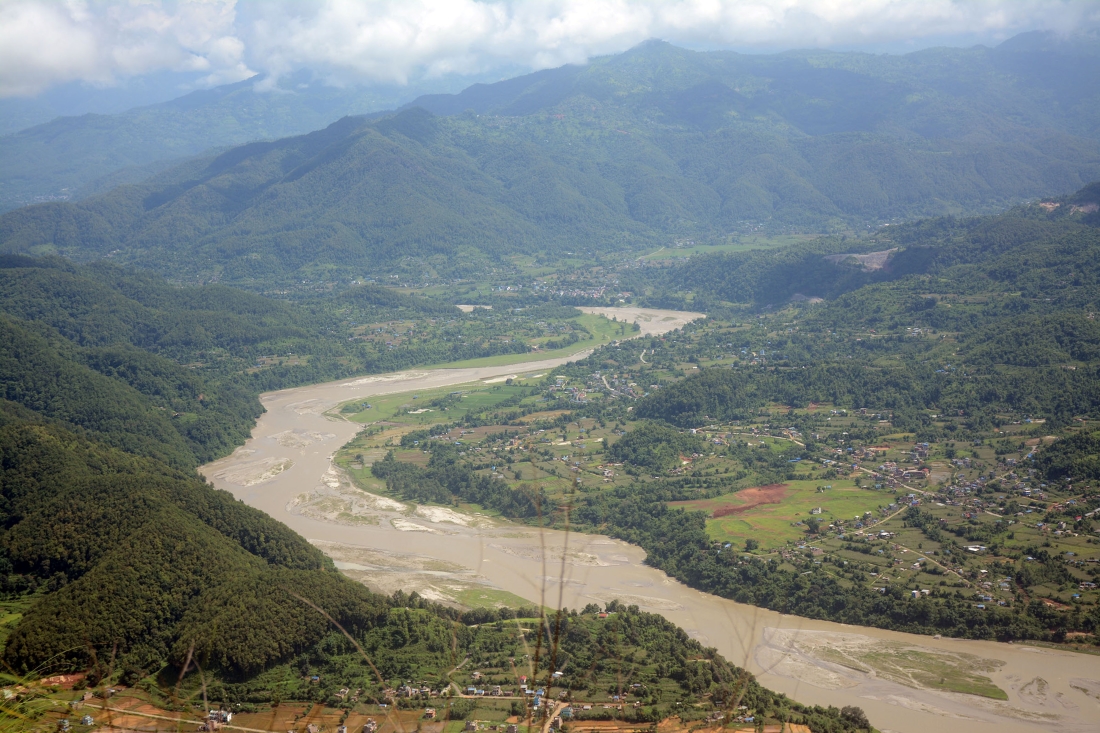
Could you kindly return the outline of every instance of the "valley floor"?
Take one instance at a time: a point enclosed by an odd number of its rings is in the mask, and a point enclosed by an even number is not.
[[[697,639],[756,674],[761,683],[806,704],[861,706],[880,729],[919,731],[958,726],[977,732],[1020,733],[1053,728],[1070,731],[1093,731],[1100,708],[1097,657],[1072,652],[990,642],[932,638],[785,616],[688,589],[645,564],[641,549],[604,537],[530,528],[464,512],[443,513],[363,491],[332,462],[337,449],[358,435],[362,425],[331,415],[331,409],[345,402],[475,382],[484,383],[514,374],[547,370],[554,365],[536,362],[524,365],[406,372],[288,390],[264,395],[265,412],[247,444],[229,457],[201,469],[215,485],[284,522],[325,550],[350,575],[384,591],[391,585],[441,594],[496,594],[500,604],[514,596],[551,607],[577,607],[616,599],[665,616]],[[1004,692],[1002,696],[976,695],[986,684]],[[676,328],[683,322],[655,320],[648,325]]]

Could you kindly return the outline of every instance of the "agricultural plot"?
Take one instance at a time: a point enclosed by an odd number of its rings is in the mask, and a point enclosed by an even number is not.
[[[894,413],[872,403],[865,408],[826,401],[785,404],[773,400],[715,421],[700,411],[696,420],[653,432],[635,411],[647,394],[663,394],[686,376],[760,359],[763,368],[781,359],[777,344],[800,325],[766,323],[730,324],[708,321],[680,334],[611,345],[592,360],[497,383],[480,383],[437,392],[388,396],[353,419],[375,423],[337,457],[363,489],[385,494],[388,485],[372,475],[370,466],[392,449],[398,461],[424,467],[431,451],[448,451],[472,475],[501,482],[521,496],[541,494],[551,507],[594,506],[599,511],[569,515],[587,531],[610,531],[599,519],[620,502],[654,501],[707,512],[705,543],[729,543],[740,551],[752,539],[758,555],[778,556],[783,573],[821,573],[852,592],[876,591],[912,601],[913,596],[993,615],[1039,602],[1055,611],[1075,614],[1096,603],[1100,545],[1085,514],[1093,508],[1086,489],[1048,485],[1035,476],[1026,454],[1053,444],[1042,419],[1004,412],[986,431],[961,440],[968,416],[928,411],[922,434],[901,428]],[[536,521],[533,517],[456,493],[446,504],[501,519]],[[948,340],[915,333],[905,338],[933,350],[952,348]],[[565,513],[552,510],[537,521],[564,522]],[[401,438],[413,430],[430,436],[416,444]],[[677,444],[673,453],[657,450],[664,441]],[[740,346],[749,335],[763,343]],[[881,335],[868,330],[862,337],[874,340]],[[634,434],[631,447],[617,445]]]
[[[456,387],[447,387],[411,393],[406,392],[380,396],[367,401],[355,401],[341,406],[339,412],[348,419],[363,423],[389,422],[396,426],[421,426],[444,422],[459,422],[468,414],[478,414],[513,399],[527,396],[523,386],[529,381],[521,375],[512,380],[510,384],[487,384],[478,382]]]
[[[860,521],[867,512],[880,517],[880,509],[894,501],[889,494],[856,486],[852,479],[825,481],[803,480],[746,489],[711,499],[677,502],[671,502],[671,506],[708,511],[707,530],[712,539],[743,546],[746,540],[755,539],[765,551],[807,538],[807,520],[818,519],[824,527],[837,521]],[[812,513],[819,508],[821,513]]]
[[[758,249],[768,249],[784,247],[804,243],[813,239],[813,235],[739,235],[730,237],[728,242],[721,244],[695,244],[691,242],[684,242],[672,247],[663,247],[640,258],[644,260],[661,260],[683,258],[704,254],[721,253],[725,254],[743,252]]]
[[[537,359],[554,359],[563,358],[607,344],[616,339],[625,338],[631,335],[630,324],[623,322],[617,323],[601,316],[586,314],[570,320],[583,336],[577,342],[554,348],[553,344],[562,340],[556,335],[542,336],[530,339],[528,343],[538,348],[537,352],[505,354],[435,365],[437,367],[458,368],[520,364]]]

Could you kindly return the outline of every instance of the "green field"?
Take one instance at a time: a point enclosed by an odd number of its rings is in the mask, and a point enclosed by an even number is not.
[[[365,423],[380,421],[395,421],[411,426],[428,425],[433,423],[458,421],[468,413],[476,414],[493,407],[521,393],[526,386],[534,384],[536,380],[525,379],[523,375],[518,375],[511,384],[486,384],[481,381],[426,390],[396,393],[347,402],[339,408],[339,412],[353,421]],[[438,401],[447,403],[442,406]]]
[[[460,604],[466,607],[473,608],[479,607],[494,608],[506,607],[517,609],[523,607],[532,607],[533,603],[507,591],[487,588],[470,588],[457,593],[455,600]]]
[[[702,254],[721,253],[725,254],[748,251],[756,249],[768,249],[793,245],[814,239],[819,235],[803,235],[755,236],[751,235],[738,237],[725,244],[667,247],[663,247],[640,258],[647,260],[660,260],[695,256]]]
[[[848,521],[869,511],[877,514],[878,508],[893,502],[891,495],[872,490],[857,488],[852,480],[806,480],[787,482],[786,496],[778,503],[757,505],[741,513],[707,520],[707,534],[714,540],[741,545],[749,538],[757,540],[763,550],[773,549],[808,536],[805,526],[791,526],[797,522],[803,522],[811,517],[812,508],[819,507],[823,510],[818,517],[824,527],[838,519]],[[720,507],[743,505],[741,491],[711,499],[681,502],[673,502],[673,506],[712,512]],[[819,493],[817,487],[833,486]]]
[[[602,316],[590,314],[585,314],[577,318],[570,320],[586,328],[592,337],[559,349],[515,354],[504,354],[493,356],[431,365],[424,368],[459,368],[512,365],[527,362],[569,357],[580,352],[598,347],[617,339],[628,338],[635,334],[630,329],[630,324],[616,323]],[[536,343],[547,339],[532,339]]]

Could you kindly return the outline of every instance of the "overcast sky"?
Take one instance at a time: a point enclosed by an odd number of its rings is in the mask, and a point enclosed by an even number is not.
[[[745,51],[812,47],[901,51],[935,45],[992,44],[1026,30],[1050,30],[1062,33],[1100,28],[1100,0],[649,0],[396,0],[0,0],[0,97],[33,96],[56,85],[76,81],[106,86],[161,71],[192,72],[194,85],[208,86],[241,80],[261,71],[272,76],[310,67],[336,83],[379,82],[400,84],[427,77],[482,74],[498,69],[537,69],[584,61],[592,56],[620,52],[650,37],[696,48],[730,48]]]

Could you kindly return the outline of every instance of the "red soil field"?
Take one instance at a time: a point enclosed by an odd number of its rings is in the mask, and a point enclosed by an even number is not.
[[[780,503],[786,495],[788,484],[772,484],[763,486],[745,489],[737,493],[737,497],[743,499],[745,503],[717,507],[713,510],[712,518],[717,518],[742,513],[760,505]]]

